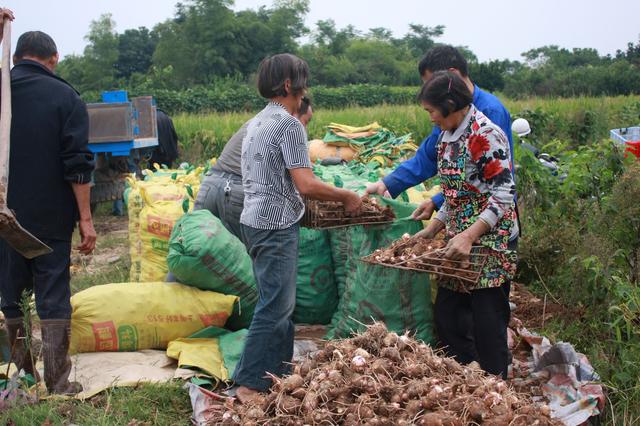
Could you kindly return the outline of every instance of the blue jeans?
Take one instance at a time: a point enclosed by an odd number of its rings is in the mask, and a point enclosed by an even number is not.
[[[294,327],[292,316],[295,307],[299,230],[299,225],[297,224],[283,230],[262,230],[242,225],[242,233],[253,262],[253,268],[259,292],[259,298],[247,336],[244,349],[235,371],[233,379],[236,384],[265,392],[272,384],[271,379],[265,377],[267,372],[280,376],[289,373],[294,344]]]
[[[200,187],[194,206],[194,210],[206,209],[212,212],[212,214],[219,218],[227,230],[228,230],[242,241],[240,218],[243,208],[244,198],[244,194],[241,176],[212,169],[207,174]]]

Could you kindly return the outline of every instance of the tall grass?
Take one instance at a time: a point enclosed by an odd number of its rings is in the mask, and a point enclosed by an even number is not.
[[[640,96],[621,96],[617,97],[584,97],[568,99],[548,99],[504,100],[513,118],[523,115],[532,121],[532,125],[544,128],[543,136],[548,140],[556,138],[570,139],[593,138],[604,138],[608,136],[608,129],[640,124],[640,117],[633,117],[634,105],[640,105]],[[308,130],[310,139],[322,138],[327,124],[335,122],[357,126],[367,124],[375,121],[399,134],[412,133],[416,141],[420,142],[431,130],[431,124],[427,113],[418,105],[381,105],[372,107],[356,107],[328,110],[319,109],[314,111],[314,115]],[[252,117],[254,113],[241,112],[237,113],[182,114],[173,117],[183,153],[182,159],[190,162],[203,163],[206,158],[219,155],[226,142],[243,123]]]

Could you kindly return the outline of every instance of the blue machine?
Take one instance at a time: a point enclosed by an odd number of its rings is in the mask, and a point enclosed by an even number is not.
[[[90,125],[89,134],[89,147],[93,153],[109,153],[113,156],[129,156],[132,150],[157,146],[158,142],[156,112],[156,104],[151,96],[133,98],[130,102],[126,91],[111,91],[102,93],[103,103],[92,103],[87,105]]]
[[[100,202],[121,200],[125,188],[124,177],[138,169],[138,161],[153,151],[154,147],[158,146],[158,133],[155,100],[150,96],[146,96],[129,99],[126,91],[110,91],[102,93],[102,103],[91,103],[87,105],[89,116],[89,148],[96,156],[96,168],[93,178],[94,185],[91,192],[91,202],[93,207]]]

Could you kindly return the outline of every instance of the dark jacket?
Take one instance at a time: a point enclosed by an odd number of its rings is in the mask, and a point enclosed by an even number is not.
[[[88,148],[88,132],[89,124],[86,106],[73,87],[37,62],[26,60],[18,62],[11,72],[12,109],[8,205],[15,213],[20,224],[37,237],[47,239],[70,240],[78,217],[78,206],[70,183],[89,183],[94,166],[93,155]]]
[[[157,114],[158,140],[159,144],[153,152],[150,160],[151,164],[155,163],[164,164],[170,168],[179,155],[178,146],[178,137],[171,118],[162,110],[158,109]]]

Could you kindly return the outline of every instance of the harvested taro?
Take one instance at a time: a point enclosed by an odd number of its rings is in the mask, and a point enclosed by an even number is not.
[[[477,247],[473,249],[469,260],[463,261],[449,260],[444,257],[446,242],[442,240],[422,238],[405,234],[399,239],[393,242],[389,247],[375,250],[372,254],[362,259],[367,262],[387,266],[432,273],[446,277],[474,283],[478,280],[486,255],[482,253],[482,249]]]
[[[332,228],[356,225],[364,225],[380,223],[387,223],[391,222],[395,219],[395,215],[391,207],[380,205],[376,198],[364,197],[362,207],[358,215],[346,216],[342,202],[328,201],[306,200],[305,205],[305,213],[302,220],[302,226],[309,228]]]
[[[227,404],[220,412],[220,424],[267,425],[451,425],[487,424],[492,425],[558,425],[563,424],[551,418],[548,405],[533,402],[530,396],[518,392],[502,379],[488,375],[477,368],[461,365],[408,336],[389,333],[383,323],[373,323],[365,332],[350,339],[328,342],[318,354],[295,366],[292,376],[281,378],[273,376],[274,384],[269,393],[256,401],[254,405]]]

